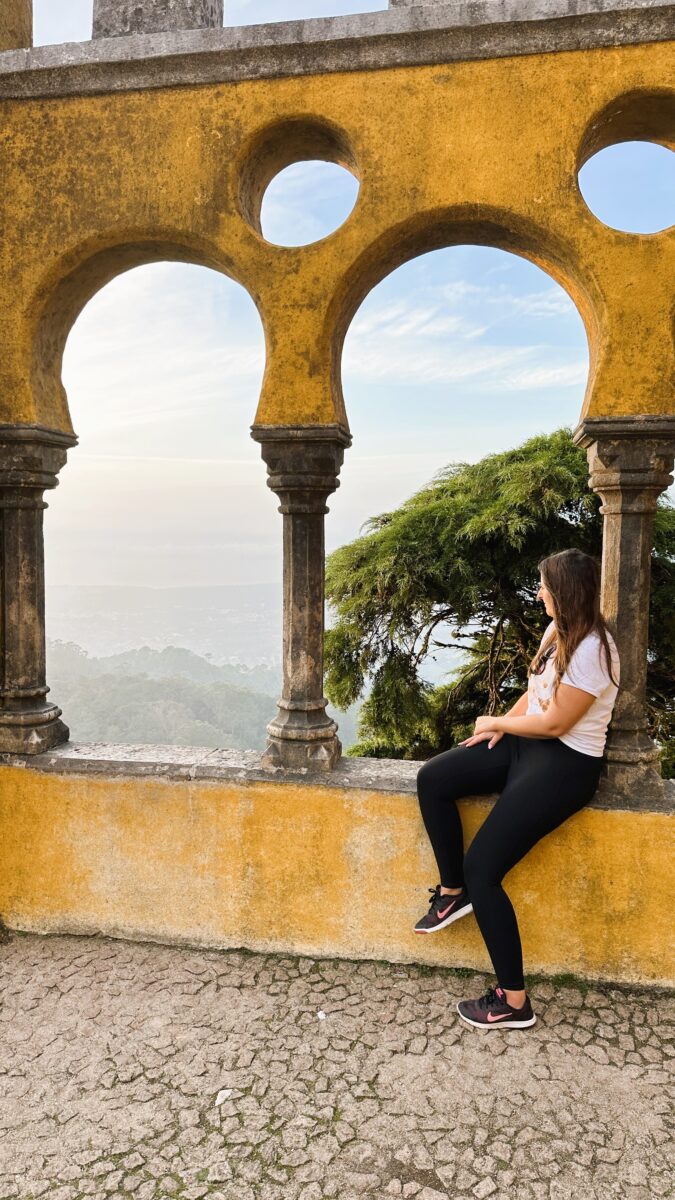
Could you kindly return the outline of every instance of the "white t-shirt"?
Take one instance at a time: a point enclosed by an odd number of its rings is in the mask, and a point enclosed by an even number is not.
[[[595,696],[595,700],[584,716],[564,734],[558,739],[577,751],[598,757],[603,757],[607,731],[618,689],[611,681],[607,668],[605,650],[599,635],[593,631],[583,639],[573,654],[566,672],[561,676],[561,683],[578,688]],[[553,694],[552,689],[555,676],[554,655],[550,655],[542,674],[529,676],[527,714],[543,713],[549,708]],[[619,680],[619,656],[613,639],[608,632],[614,680]],[[555,622],[551,621],[542,638],[541,645],[555,626]]]

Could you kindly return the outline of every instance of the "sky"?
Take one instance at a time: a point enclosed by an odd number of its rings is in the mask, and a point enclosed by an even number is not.
[[[281,578],[281,521],[257,446],[250,438],[264,364],[263,335],[257,311],[244,289],[215,271],[168,262],[144,267],[117,277],[91,300],[74,325],[66,348],[63,376],[79,441],[49,498],[45,532],[47,583],[172,586],[274,581]],[[497,250],[464,245],[419,257],[388,277],[366,299],[349,330],[343,358],[343,386],[353,438],[326,521],[327,551],[355,537],[369,516],[395,508],[451,461],[474,461],[485,454],[517,445],[530,435],[577,423],[588,371],[588,349],[582,322],[569,297],[550,277],[526,261]],[[608,149],[585,166],[579,182],[587,204],[605,222],[632,232],[651,232],[675,223],[675,154],[657,145],[632,144]],[[303,245],[336,229],[358,202],[358,185],[348,173],[330,164],[298,164],[272,181],[263,206],[263,233],[272,242]],[[386,3],[329,0],[226,0],[227,24],[374,10]],[[92,0],[35,0],[35,44],[89,38]]]

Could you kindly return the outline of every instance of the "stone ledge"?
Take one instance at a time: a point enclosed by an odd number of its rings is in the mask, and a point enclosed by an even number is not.
[[[55,774],[75,774],[138,777],[150,776],[181,780],[301,783],[313,786],[414,794],[416,777],[421,762],[344,757],[333,771],[323,773],[297,772],[262,765],[260,752],[253,750],[233,750],[163,745],[137,745],[69,742],[42,755],[30,756],[0,755],[0,763]]]
[[[69,742],[41,755],[29,756],[0,755],[0,764],[53,774],[135,778],[152,777],[170,780],[223,781],[250,783],[302,784],[311,787],[416,795],[416,774],[423,762],[419,761],[343,757],[333,771],[320,774],[306,771],[297,772],[261,765],[259,752],[254,750],[232,750],[162,745],[139,745]],[[642,799],[613,794],[601,785],[589,807],[608,810],[675,812],[675,781],[664,781],[661,797],[650,796],[647,803]]]
[[[0,53],[0,100],[101,93],[134,89],[193,85],[286,76],[372,70],[469,60],[570,51],[673,40],[675,5],[669,0],[561,0],[478,0],[474,3],[395,7],[384,12],[241,27],[110,38]]]

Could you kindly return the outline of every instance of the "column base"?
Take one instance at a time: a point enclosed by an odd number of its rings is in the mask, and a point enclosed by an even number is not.
[[[341,742],[337,736],[337,725],[329,717],[319,725],[308,726],[288,725],[283,723],[283,716],[281,721],[272,721],[267,729],[269,739],[261,760],[264,766],[291,770],[316,772],[333,770],[341,758],[342,750]]]
[[[658,769],[658,752],[655,760],[649,761],[642,760],[630,761],[622,760],[616,757],[605,762],[599,786],[596,794],[598,801],[612,807],[653,811],[664,810],[672,810],[675,800],[675,781],[664,779]]]
[[[55,705],[34,712],[0,713],[0,754],[23,755],[38,755],[68,741],[70,737],[70,729],[60,718],[62,710]]]

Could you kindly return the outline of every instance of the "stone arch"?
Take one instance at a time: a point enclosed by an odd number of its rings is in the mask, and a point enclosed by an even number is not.
[[[213,269],[243,285],[260,311],[257,295],[252,294],[236,264],[207,242],[170,233],[152,236],[146,234],[80,244],[54,261],[25,299],[12,331],[9,402],[0,426],[0,488],[3,500],[3,534],[0,574],[2,581],[0,601],[5,624],[5,650],[0,666],[3,677],[2,745],[5,751],[38,754],[68,739],[69,730],[60,719],[62,710],[48,699],[45,665],[45,609],[43,523],[44,491],[55,488],[69,449],[77,444],[61,374],[64,350],[72,325],[88,301],[116,276],[135,267],[161,261],[178,261]]]
[[[41,302],[35,305],[30,332],[32,352],[31,361],[30,386],[38,424],[74,435],[66,394],[61,377],[63,355],[68,337],[77,317],[94,295],[120,274],[140,266],[161,262],[182,262],[215,270],[243,286],[260,312],[259,298],[244,277],[244,273],[232,259],[225,259],[219,248],[187,238],[159,237],[112,241],[104,248],[83,246],[53,267],[40,290]]]
[[[578,149],[577,169],[581,168],[588,159],[608,146],[628,141],[652,141],[675,151],[675,93],[667,90],[632,90],[618,96],[593,115],[587,125]]]
[[[359,308],[369,293],[390,274],[409,261],[432,251],[462,245],[478,245],[503,250],[524,258],[540,268],[567,292],[580,315],[586,332],[589,351],[589,371],[584,408],[592,391],[601,351],[604,300],[578,260],[575,246],[561,242],[552,232],[517,219],[514,214],[487,210],[481,212],[459,209],[442,213],[422,214],[400,226],[389,230],[367,248],[343,279],[341,288],[330,314],[333,337],[332,378],[336,410],[348,428],[348,420],[342,388],[341,365],[346,334]]]

